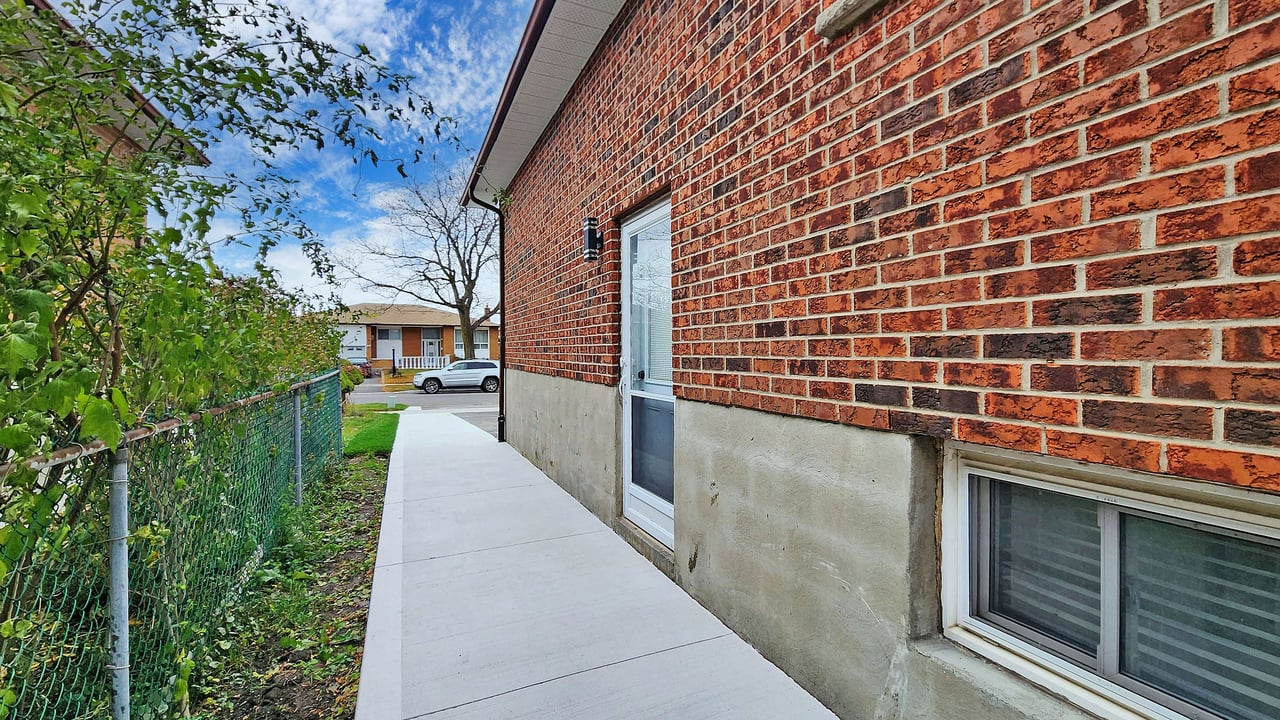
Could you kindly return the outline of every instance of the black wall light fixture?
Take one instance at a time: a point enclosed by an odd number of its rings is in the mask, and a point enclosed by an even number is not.
[[[583,256],[584,260],[589,262],[598,261],[603,245],[604,239],[603,234],[598,228],[599,222],[597,218],[592,217],[588,217],[583,219],[583,233],[584,237]]]

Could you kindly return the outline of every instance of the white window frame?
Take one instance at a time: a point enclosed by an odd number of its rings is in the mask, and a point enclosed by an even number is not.
[[[1280,538],[1280,498],[1231,486],[1197,482],[962,443],[949,443],[945,452],[941,520],[941,582],[944,637],[1016,673],[1100,717],[1118,720],[1194,720],[1194,716],[1183,714],[1118,685],[977,617],[977,608],[973,607],[974,557],[971,497],[967,477],[970,470],[995,479],[1015,482],[1056,492],[1252,535]]]
[[[478,356],[475,359],[488,359],[489,349],[489,330],[487,327],[473,328],[473,334],[474,350]],[[465,350],[462,340],[462,329],[458,326],[454,326],[454,336],[455,340],[454,351],[455,356],[461,357],[464,354]],[[483,333],[484,342],[480,344],[479,339],[480,333]],[[478,357],[483,350],[484,357]]]

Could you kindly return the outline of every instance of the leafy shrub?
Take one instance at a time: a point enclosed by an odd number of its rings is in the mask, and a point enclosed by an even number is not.
[[[344,360],[341,366],[341,382],[342,392],[345,394],[353,391],[355,387],[363,383],[364,379],[363,373],[354,365]]]

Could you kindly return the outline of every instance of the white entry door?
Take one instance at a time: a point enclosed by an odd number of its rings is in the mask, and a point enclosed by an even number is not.
[[[671,209],[668,201],[623,223],[623,302],[621,387],[623,400],[623,420],[624,516],[668,547],[674,547],[674,500],[673,435],[674,405],[672,365]]]

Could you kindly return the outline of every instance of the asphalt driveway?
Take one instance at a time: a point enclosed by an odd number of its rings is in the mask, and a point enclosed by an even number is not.
[[[357,386],[351,396],[351,401],[359,403],[382,403],[391,400],[413,407],[419,407],[430,410],[472,410],[491,409],[496,411],[498,404],[498,393],[486,393],[478,389],[470,389],[442,390],[432,396],[418,390],[412,390],[390,393],[383,392],[375,380],[367,380],[364,384]]]

